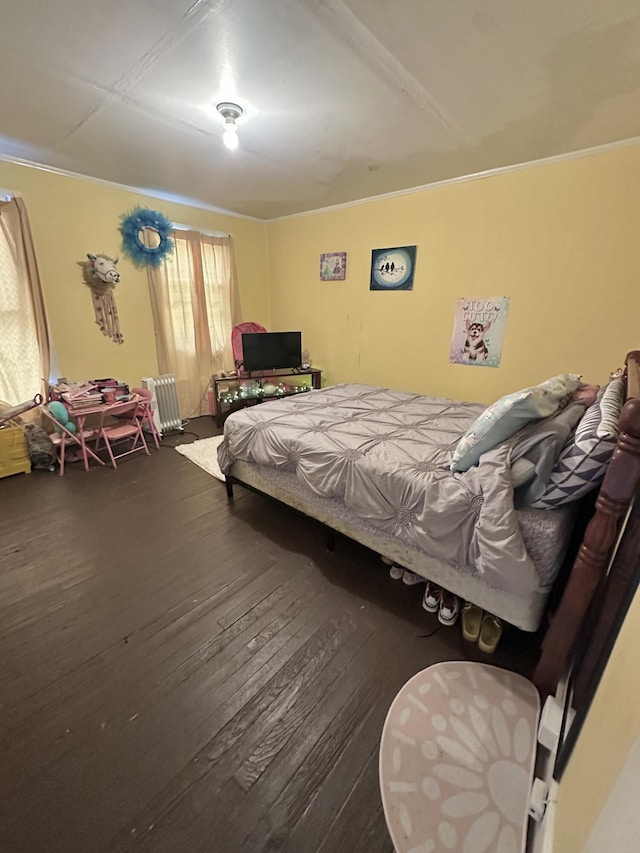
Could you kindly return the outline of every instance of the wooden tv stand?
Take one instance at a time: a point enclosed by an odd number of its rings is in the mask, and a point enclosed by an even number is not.
[[[256,404],[321,388],[322,370],[310,368],[293,370],[289,369],[236,374],[232,376],[224,376],[216,375],[212,377],[213,401],[213,414],[218,427],[222,427],[225,419],[231,412]],[[264,393],[264,388],[273,384],[276,388],[275,393]],[[306,377],[303,381],[299,381],[302,377]]]

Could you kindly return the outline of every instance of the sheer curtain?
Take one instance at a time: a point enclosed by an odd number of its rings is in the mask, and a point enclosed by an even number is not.
[[[234,368],[230,332],[239,320],[235,260],[232,236],[214,237],[191,231],[174,231],[175,251],[159,268],[147,268],[160,373],[175,374],[182,417],[191,417],[208,413],[206,394],[213,373]]]
[[[50,365],[50,347],[43,296],[30,227],[24,201],[18,197],[6,202],[0,202],[0,399],[13,405],[26,401],[38,393],[46,397]]]

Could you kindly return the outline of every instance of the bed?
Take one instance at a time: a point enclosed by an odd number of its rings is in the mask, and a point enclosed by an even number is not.
[[[542,418],[482,455],[479,464],[460,474],[450,472],[451,459],[461,438],[486,407],[354,383],[331,387],[235,413],[227,419],[218,455],[230,499],[236,483],[281,501],[447,589],[527,632],[538,629],[553,582],[563,561],[572,532],[576,506],[575,502],[550,510],[516,506],[522,489],[514,489],[514,464],[525,455],[538,471],[549,471],[560,447],[580,416],[563,407],[564,417]],[[633,423],[640,436],[640,412],[633,410]],[[634,378],[638,364],[632,359]]]

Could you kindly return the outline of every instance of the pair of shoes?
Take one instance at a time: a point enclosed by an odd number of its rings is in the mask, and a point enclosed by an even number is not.
[[[410,586],[415,585],[426,582],[426,578],[421,575],[406,569],[405,569],[403,573],[402,579],[403,583]]]
[[[457,621],[459,616],[461,604],[460,599],[452,593],[446,590],[442,590],[438,612],[438,621],[445,626],[453,626]]]
[[[503,632],[503,623],[499,618],[483,610],[470,602],[465,602],[462,612],[462,634],[464,639],[470,642],[478,643],[479,650],[486,654],[494,654]]]
[[[484,611],[479,607],[468,601],[464,605],[462,611],[462,634],[464,639],[473,643],[478,642]]]
[[[423,598],[422,605],[427,612],[434,613],[439,610],[441,598],[443,592],[442,588],[428,580]]]
[[[428,612],[438,614],[438,621],[445,626],[450,626],[455,624],[458,618],[460,610],[460,598],[430,581],[427,584],[423,598],[422,606]]]
[[[406,569],[396,564],[391,564],[389,571],[389,574],[392,579],[397,580],[401,579],[405,585],[414,585],[425,582],[426,580],[423,576]]]
[[[493,654],[497,647],[503,632],[503,625],[502,620],[490,613],[485,613],[483,617],[478,640],[478,646],[480,651],[486,654]]]

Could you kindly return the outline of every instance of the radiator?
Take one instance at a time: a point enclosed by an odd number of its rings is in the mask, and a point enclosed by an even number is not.
[[[180,412],[175,375],[163,375],[156,377],[147,377],[142,379],[142,384],[144,388],[152,392],[153,396],[151,402],[154,420],[157,430],[161,435],[170,431],[183,431],[182,420]]]

